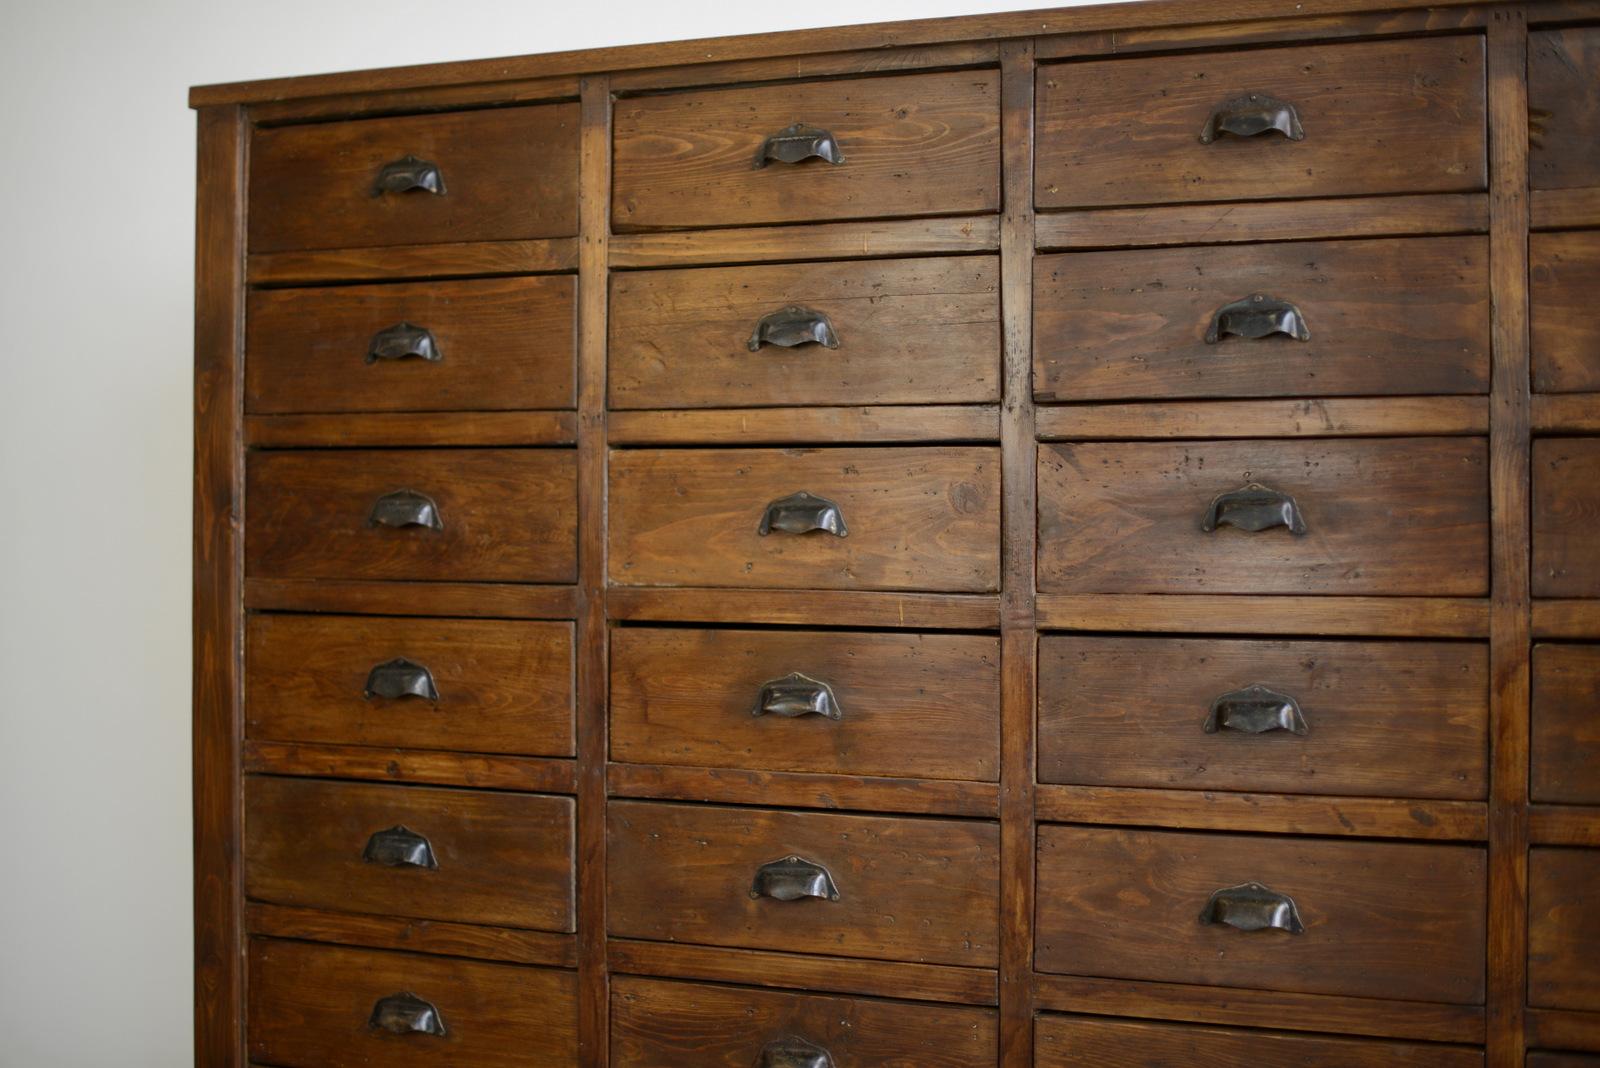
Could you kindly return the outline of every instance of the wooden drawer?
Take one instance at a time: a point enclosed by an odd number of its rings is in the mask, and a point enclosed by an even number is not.
[[[1039,459],[1039,586],[1044,590],[1081,593],[1364,594],[1479,596],[1488,590],[1488,504],[1485,442],[1480,439],[1346,439],[1064,444],[1041,447]],[[1246,528],[1286,514],[1291,498],[1304,533],[1279,525],[1253,531]]]
[[[999,209],[999,74],[991,69],[685,92],[618,100],[614,112],[614,172],[612,214],[616,230],[809,222],[821,220],[991,212]],[[795,163],[768,156],[768,141],[798,124],[805,126],[774,147],[777,154],[801,159]],[[813,148],[833,155],[834,161],[811,154]],[[832,148],[813,138],[831,134]]]
[[[1567,1053],[1553,1052],[1535,1052],[1529,1051],[1526,1062],[1526,1068],[1600,1068],[1600,1054]]]
[[[1035,1068],[1076,1068],[1087,1064],[1100,1068],[1232,1068],[1241,1064],[1257,1068],[1482,1068],[1484,1057],[1482,1050],[1447,1046],[1168,1023],[1045,1015],[1038,1018],[1035,1027]]]
[[[1600,81],[1600,27],[1592,26],[1539,31],[1529,34],[1528,90],[1530,114],[1530,179],[1533,189],[1555,189],[1600,186],[1600,96],[1594,88]]]
[[[1477,35],[1362,43],[1345,43],[1070,63],[1041,67],[1037,77],[1036,203],[1045,208],[1481,190],[1486,181],[1483,43]],[[1302,136],[1295,140],[1269,125],[1251,123],[1249,110],[1264,111],[1275,103],[1294,109]],[[1262,130],[1253,136],[1237,136],[1229,127]]]
[[[246,627],[246,734],[252,738],[278,741],[563,756],[574,756],[573,630],[572,623],[480,620],[253,614]]]
[[[1039,646],[1039,764],[1041,781],[1082,785],[1482,800],[1487,790],[1488,655],[1482,644],[1426,642],[1288,641],[1045,636]]]
[[[568,1068],[577,1063],[577,981],[573,972],[257,938],[249,946],[248,1053],[253,1060],[283,1068],[354,1068],[380,1064],[388,1068],[434,1068],[445,1064],[479,1068]]]
[[[623,628],[614,631],[611,646],[611,758],[624,762],[854,775],[997,781],[999,766],[999,642],[991,636],[810,631],[760,631],[715,629]]]
[[[616,409],[963,403],[995,402],[1000,396],[998,261],[992,256],[983,256],[628,272],[612,280],[609,363],[610,404]]]
[[[256,290],[250,293],[247,316],[246,409],[258,413],[495,410],[568,408],[574,404],[575,279],[568,275],[404,284]]]
[[[665,803],[613,801],[608,810],[608,923],[611,936],[842,956],[986,967],[997,965],[999,828],[993,822],[916,818],[893,818]],[[805,866],[789,872],[775,868],[796,857]]]
[[[250,147],[249,248],[254,253],[286,250],[429,244],[567,236],[577,234],[578,105],[573,103],[278,127],[256,130]],[[428,184],[436,176],[440,191],[408,186],[410,178]],[[436,170],[431,176],[421,170],[430,163]]]
[[[278,904],[556,931],[573,930],[573,803],[571,798],[491,792],[254,776],[247,778],[245,806],[245,880],[247,897]]]
[[[752,1065],[810,1065],[818,1062],[839,1068],[993,1068],[998,1053],[997,1013],[987,1009],[804,994],[619,976],[611,982],[611,1065],[616,1068],[748,1068]],[[789,1049],[826,1052],[827,1060],[773,1059],[775,1050]]]
[[[1600,1012],[1600,913],[1595,908],[1596,887],[1600,887],[1600,850],[1534,848],[1529,851],[1529,953],[1528,1002],[1535,1007]]]
[[[1596,537],[1596,517],[1600,515],[1600,438],[1542,438],[1532,442],[1532,592],[1536,597],[1600,597],[1600,537]]]
[[[1465,846],[1044,826],[1038,832],[1036,965],[1042,972],[1385,999],[1481,1004],[1484,996],[1486,859],[1483,849]],[[1218,890],[1245,896],[1248,883],[1291,899],[1304,930],[1238,929],[1221,921],[1203,922]],[[1260,912],[1235,904],[1242,924]],[[1227,901],[1217,902],[1217,913],[1228,912]]]
[[[1489,386],[1488,242],[1479,236],[1446,238],[1292,243],[1053,255],[1035,260],[1034,388],[1038,399],[1072,401],[1150,398],[1484,393]]]
[[[609,573],[612,582],[623,585],[995,591],[999,581],[999,449],[991,447],[616,450],[610,457]],[[841,533],[810,527],[828,524]],[[826,501],[837,507],[824,515]]]
[[[1600,291],[1600,233],[1592,232],[1536,233],[1529,235],[1531,340],[1534,389],[1549,392],[1600,391],[1600,308],[1595,307],[1594,294]]]
[[[1531,797],[1533,801],[1563,804],[1600,804],[1600,696],[1600,644],[1538,644],[1532,651],[1532,678]]]
[[[540,582],[572,582],[576,576],[576,463],[574,451],[550,449],[436,449],[428,450],[318,450],[250,453],[247,463],[246,571],[258,577]]]

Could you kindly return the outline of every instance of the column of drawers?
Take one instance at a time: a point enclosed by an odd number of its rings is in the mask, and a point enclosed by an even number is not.
[[[1036,201],[1060,248],[1035,259],[1034,386],[1042,431],[1038,470],[1039,669],[1036,972],[1141,1000],[1162,1023],[1044,1013],[1036,1024],[1036,1064],[1474,1065],[1484,1061],[1476,1047],[1408,1042],[1364,1014],[1388,1005],[1484,1005],[1487,853],[1478,835],[1432,834],[1424,802],[1484,802],[1488,795],[1489,651],[1484,643],[1334,626],[1343,598],[1482,598],[1490,592],[1486,438],[1408,433],[1402,416],[1384,436],[1350,436],[1333,416],[1345,398],[1433,397],[1446,406],[1488,393],[1491,367],[1488,241],[1484,234],[1367,237],[1301,220],[1285,201],[1373,197],[1347,216],[1382,219],[1392,196],[1477,193],[1486,186],[1482,37],[1466,34],[1397,42],[1360,42],[1048,63],[1038,70]],[[1375,839],[1339,813],[1346,802],[1398,817]],[[1178,1004],[1227,1003],[1230,1026],[1194,1026]],[[1140,633],[1096,633],[1115,605],[1144,620]],[[1307,801],[1333,815],[1298,827],[1288,814]],[[1118,826],[1093,824],[1110,797],[1124,799]],[[1397,1036],[1391,1040],[1299,1034],[1308,1030]],[[1326,1021],[1345,1008],[1343,1023],[1307,1025],[1292,1008]],[[1115,431],[1107,441],[1076,431],[1080,424]],[[1083,619],[1070,630],[1052,630],[1055,616]]]

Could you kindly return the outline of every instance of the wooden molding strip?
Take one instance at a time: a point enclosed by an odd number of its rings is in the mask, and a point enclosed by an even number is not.
[[[575,615],[576,593],[572,587],[481,583],[422,582],[393,582],[358,580],[312,580],[249,578],[244,582],[244,604],[248,609],[270,611],[337,612],[413,616],[447,616],[497,618],[570,619]]]
[[[819,809],[957,816],[994,819],[999,816],[998,783],[755,771],[751,770],[623,764],[608,766],[607,780],[611,797],[681,800],[750,805],[754,804]]]
[[[454,956],[493,961],[570,968],[576,964],[575,935],[369,915],[359,915],[251,902],[246,908],[246,924],[251,935],[318,941],[369,948]]]
[[[1526,1012],[1526,1026],[1529,1048],[1600,1052],[1600,1013],[1530,1008]]]
[[[994,970],[914,963],[856,960],[844,958],[654,942],[612,938],[608,943],[609,968],[615,973],[733,983],[761,987],[827,991],[832,993],[991,1006],[997,1004],[998,986]]]
[[[794,443],[897,443],[955,441],[998,441],[1000,419],[998,406],[929,406],[838,408],[794,408],[651,411],[615,411],[608,414],[609,440],[612,445],[746,445]]]
[[[966,253],[995,251],[999,244],[999,219],[994,215],[978,215],[857,223],[834,223],[767,227],[615,234],[610,241],[610,267],[615,268],[677,267],[774,261],[792,261]]]
[[[319,745],[253,740],[244,743],[244,771],[251,773],[324,777],[546,793],[572,793],[577,777],[572,759],[566,759],[349,746]]]
[[[1532,398],[1531,430],[1536,433],[1583,433],[1600,432],[1600,393],[1576,393],[1572,394],[1535,394]]]
[[[876,627],[900,627],[910,629],[996,629],[999,625],[999,597],[992,595],[805,590],[710,589],[700,588],[612,588],[607,591],[608,609],[611,619],[640,622],[664,622]]]
[[[413,279],[422,280],[480,276],[572,271],[576,266],[577,241],[573,238],[548,239],[263,253],[252,254],[248,260],[247,282],[259,286]]]
[[[1489,636],[1489,602],[1484,599],[1450,598],[1204,595],[1076,594],[1041,593],[1038,598],[1038,624],[1041,629],[1098,631],[1298,634],[1309,636],[1404,636],[1450,638],[1481,638]]]
[[[1587,188],[1548,190],[1533,190],[1530,195],[1531,227],[1536,230],[1591,227],[1600,226],[1600,188]]]
[[[245,442],[251,447],[514,446],[571,445],[576,437],[576,413],[569,411],[519,411],[503,412],[342,413],[306,415],[253,415],[245,417]]]
[[[1488,401],[1484,396],[1451,397],[1339,398],[1286,400],[1188,401],[1042,406],[1037,411],[1040,440],[1128,440],[1225,437],[1236,438],[1321,437],[1407,435],[1416,436],[1483,435],[1489,431]]]
[[[1532,605],[1532,636],[1538,639],[1571,639],[1600,638],[1600,600],[1535,600]]]
[[[252,122],[265,125],[421,112],[432,110],[490,105],[498,106],[575,100],[579,94],[577,77],[563,77],[449,86],[420,87],[415,89],[293,99],[252,105],[248,112]]]
[[[998,61],[998,45],[994,40],[961,41],[897,50],[872,49],[750,59],[738,61],[624,71],[612,76],[612,85],[618,95],[673,89],[720,86],[844,76],[995,65]]]
[[[1038,248],[1052,250],[1141,247],[1444,234],[1487,233],[1488,205],[1486,194],[1436,194],[1367,198],[1322,199],[1254,203],[1179,205],[1083,210],[1042,214],[1038,220]]]
[[[1036,1001],[1040,1009],[1103,1015],[1117,1015],[1210,1024],[1257,1026],[1268,1020],[1274,1028],[1457,1043],[1482,1043],[1486,1032],[1484,1008],[1252,990],[1222,990],[1207,986],[1049,975],[1037,977]]]
[[[1529,839],[1533,845],[1560,846],[1600,847],[1600,808],[1568,805],[1533,804],[1529,808]]]
[[[1463,841],[1482,841],[1487,839],[1487,806],[1482,802],[1234,793],[1205,791],[1042,785],[1036,787],[1036,816],[1040,821],[1162,827],[1183,829]]]

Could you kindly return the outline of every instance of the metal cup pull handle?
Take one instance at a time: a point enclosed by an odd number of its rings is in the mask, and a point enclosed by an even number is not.
[[[1261,684],[1252,685],[1220,695],[1212,701],[1203,729],[1207,733],[1226,731],[1250,734],[1284,731],[1301,736],[1307,735],[1309,729],[1298,701],[1292,696],[1271,689]]]
[[[756,718],[770,714],[786,718],[795,718],[807,715],[819,715],[835,721],[842,719],[842,708],[829,684],[794,671],[786,676],[766,682],[762,687],[753,714]]]
[[[837,139],[827,130],[804,123],[795,123],[768,137],[763,142],[754,163],[756,169],[765,168],[769,162],[795,164],[811,158],[821,159],[832,165],[842,165],[845,160]]]
[[[435,195],[444,195],[446,191],[442,173],[437,164],[409,154],[399,159],[385,164],[381,169],[374,184],[374,195],[420,191]]]
[[[1204,339],[1207,344],[1218,344],[1225,336],[1234,336],[1254,340],[1277,334],[1283,334],[1300,341],[1308,341],[1311,337],[1302,311],[1292,302],[1257,293],[1224,305],[1214,313]]]
[[[757,322],[747,343],[748,350],[756,352],[765,344],[786,348],[791,348],[809,343],[815,343],[829,349],[838,349],[841,343],[827,314],[799,305],[790,305],[764,316]]]
[[[438,1009],[431,1003],[409,992],[399,992],[379,999],[375,1004],[368,1021],[368,1029],[385,1031],[392,1034],[405,1035],[415,1034],[442,1037],[448,1033]]]
[[[848,536],[848,529],[839,506],[829,499],[801,491],[768,503],[757,530],[761,536],[767,536],[774,531],[797,534],[819,531],[843,538]]]
[[[1211,894],[1199,917],[1202,925],[1223,924],[1242,931],[1274,929],[1300,935],[1305,929],[1293,898],[1255,882],[1249,882],[1218,890]]]
[[[1248,94],[1224,102],[1212,110],[1199,136],[1201,144],[1210,144],[1224,134],[1248,138],[1276,131],[1292,141],[1301,141],[1306,137],[1296,109],[1292,104],[1264,94]]]
[[[441,362],[442,356],[437,340],[429,329],[406,322],[401,322],[376,332],[370,341],[364,361],[369,364],[380,360],[389,361],[415,358],[430,362]]]
[[[785,1036],[767,1042],[753,1064],[753,1068],[836,1068],[833,1059],[826,1049],[797,1036]]]
[[[1218,495],[1211,503],[1201,523],[1201,531],[1210,532],[1221,526],[1231,526],[1254,533],[1280,526],[1288,528],[1294,535],[1304,535],[1307,531],[1305,520],[1294,498],[1288,494],[1257,483],[1250,483],[1240,489]]]
[[[369,672],[363,692],[365,699],[381,698],[390,700],[411,697],[419,697],[432,702],[439,702],[440,696],[430,669],[406,658],[399,657],[374,666]]]
[[[396,528],[416,526],[434,530],[443,530],[444,526],[437,503],[426,495],[410,490],[401,490],[382,495],[373,505],[369,514],[368,525]]]
[[[753,878],[750,894],[752,898],[767,898],[786,902],[809,897],[832,901],[839,900],[840,894],[829,872],[821,865],[795,855],[761,865]]]
[[[388,867],[413,867],[428,870],[437,870],[439,866],[430,843],[427,838],[401,825],[376,832],[370,836],[362,854],[363,862]]]

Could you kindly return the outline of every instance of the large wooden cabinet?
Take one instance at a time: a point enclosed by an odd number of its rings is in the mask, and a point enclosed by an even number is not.
[[[770,1068],[1561,1066],[1600,1064],[1600,2],[1156,1],[200,87],[196,376],[195,851],[197,1063],[209,1068],[383,1065]]]

